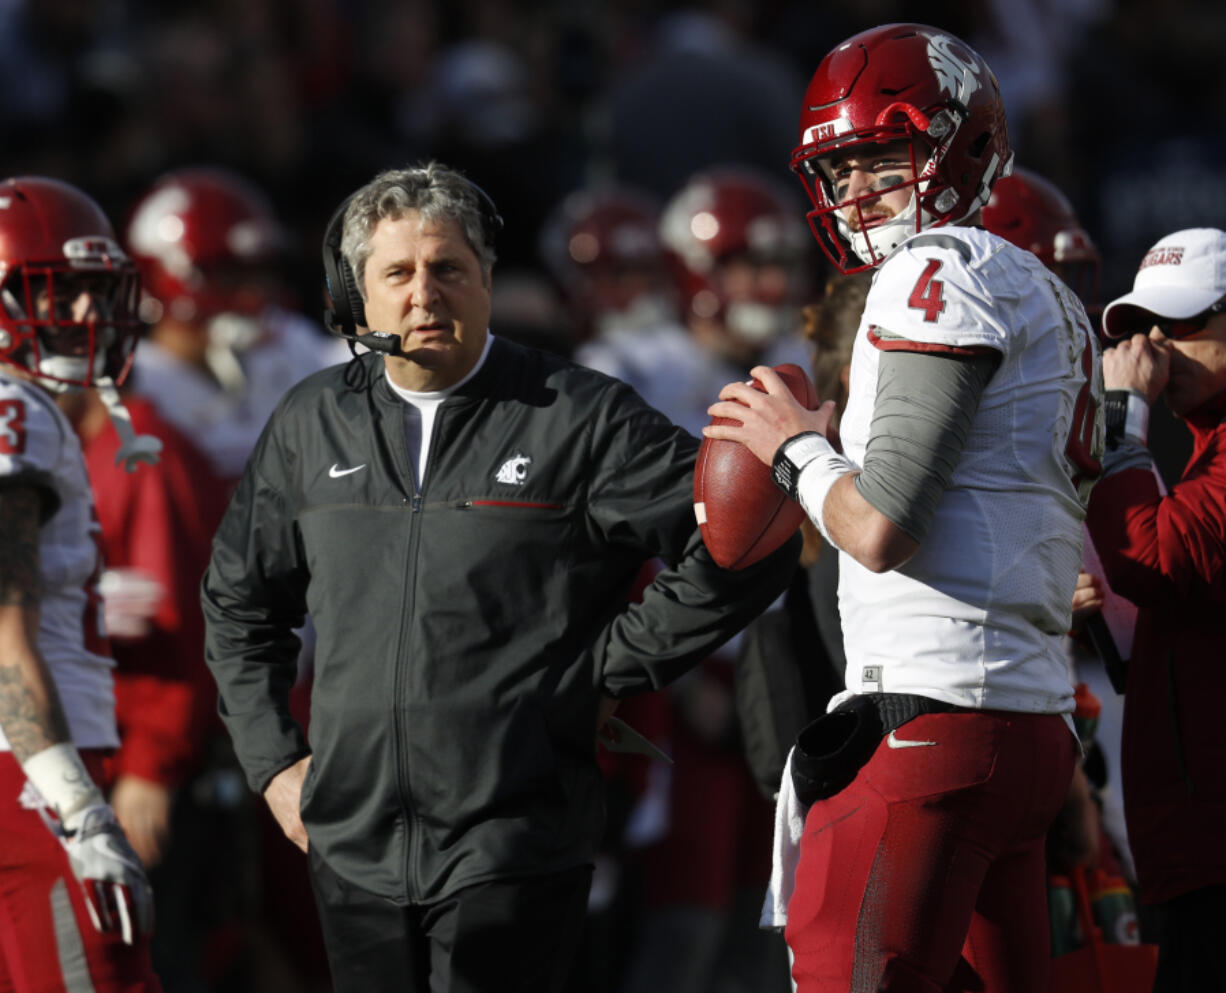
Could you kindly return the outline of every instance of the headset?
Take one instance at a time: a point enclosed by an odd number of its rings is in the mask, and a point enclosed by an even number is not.
[[[328,332],[350,342],[351,349],[358,343],[369,349],[391,355],[401,355],[400,336],[393,332],[370,330],[366,333],[358,333],[357,328],[366,326],[364,302],[358,287],[355,274],[340,250],[344,216],[356,193],[348,195],[334,212],[325,229],[322,246],[322,261],[330,306],[324,309],[323,322]],[[486,248],[492,251],[498,234],[504,226],[504,220],[490,196],[477,184],[461,176],[477,203]]]

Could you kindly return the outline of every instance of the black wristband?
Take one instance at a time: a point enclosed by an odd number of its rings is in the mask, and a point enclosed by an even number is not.
[[[1124,439],[1130,391],[1126,389],[1114,389],[1105,391],[1103,405],[1107,448],[1116,449]]]
[[[786,439],[778,448],[772,460],[771,472],[773,483],[790,499],[794,501],[798,499],[797,488],[801,471],[815,455],[811,455],[798,463],[789,456],[788,449],[796,442],[810,437],[819,438],[823,437],[819,432],[805,431]]]

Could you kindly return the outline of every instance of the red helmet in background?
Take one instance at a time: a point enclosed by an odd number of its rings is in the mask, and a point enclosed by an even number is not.
[[[92,198],[69,184],[51,178],[30,176],[7,179],[0,187],[0,361],[34,375],[41,384],[54,391],[95,385],[100,378],[123,381],[143,326],[137,316],[139,281],[135,266],[117,243],[112,225]]]
[[[604,334],[648,328],[675,318],[675,306],[663,247],[657,234],[659,206],[645,194],[622,186],[573,192],[554,208],[540,230],[540,253],[548,269],[588,334]]]
[[[808,85],[801,114],[800,141],[790,160],[815,207],[808,217],[813,233],[834,264],[845,274],[876,266],[908,236],[924,229],[959,222],[986,204],[995,179],[1010,172],[1012,157],[997,79],[982,58],[961,40],[939,29],[917,24],[893,24],[863,32],[842,43],[822,61]],[[915,178],[911,207],[889,222],[853,232],[846,215],[879,194],[875,192],[840,201],[819,162],[834,153],[869,155],[873,144],[910,141]]]
[[[778,337],[799,328],[799,301],[803,294],[812,252],[797,203],[771,179],[742,168],[723,168],[693,175],[667,204],[661,218],[660,235],[675,264],[688,317],[719,320],[734,338],[761,347]]]
[[[146,319],[155,324],[164,314],[184,323],[199,324],[221,314],[257,315],[270,302],[266,278],[269,269],[281,258],[285,237],[264,194],[239,175],[220,168],[191,168],[168,173],[159,178],[134,207],[127,229],[127,244],[139,268],[146,296]]]
[[[1048,180],[1029,170],[1016,166],[1011,175],[998,180],[981,215],[987,230],[1034,254],[1076,292],[1089,313],[1101,312],[1098,294],[1101,256],[1091,238],[1083,228],[1066,196]]]

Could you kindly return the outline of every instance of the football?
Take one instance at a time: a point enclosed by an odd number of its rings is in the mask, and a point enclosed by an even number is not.
[[[775,551],[796,532],[805,516],[804,508],[785,496],[772,480],[770,467],[760,461],[748,448],[737,442],[703,437],[701,442],[694,475],[694,507],[703,540],[716,563],[727,569],[745,568]],[[807,409],[816,409],[819,403],[815,388],[806,373],[796,364],[783,364],[773,368],[798,401]],[[726,418],[715,417],[711,424],[736,423]],[[752,385],[761,391],[762,385],[755,379]]]

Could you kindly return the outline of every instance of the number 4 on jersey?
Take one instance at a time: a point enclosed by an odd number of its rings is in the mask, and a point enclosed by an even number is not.
[[[930,259],[924,271],[917,282],[908,300],[908,307],[923,311],[925,322],[935,323],[947,304],[942,296],[944,283],[933,278],[943,264],[939,259]]]

